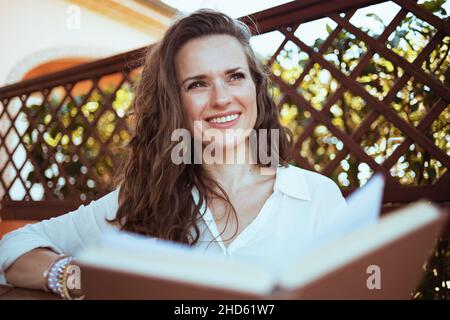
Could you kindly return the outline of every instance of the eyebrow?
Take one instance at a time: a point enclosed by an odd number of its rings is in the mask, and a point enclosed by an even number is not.
[[[186,78],[181,83],[182,86],[185,82],[192,80],[200,80],[208,77],[204,74],[199,74],[201,75],[198,75]],[[238,67],[234,68],[225,70],[225,74],[230,74],[235,72],[241,69],[244,69],[241,67]]]

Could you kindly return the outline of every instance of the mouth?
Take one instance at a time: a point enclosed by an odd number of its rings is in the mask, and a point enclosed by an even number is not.
[[[234,124],[239,118],[241,114],[240,112],[231,112],[231,113],[213,116],[206,119],[206,121],[214,126],[220,125],[218,126]]]

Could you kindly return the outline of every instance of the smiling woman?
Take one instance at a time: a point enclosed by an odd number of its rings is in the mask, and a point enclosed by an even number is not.
[[[237,39],[229,35],[213,35],[191,40],[180,49],[176,57],[177,77],[181,84],[181,100],[188,124],[191,130],[196,130],[191,127],[195,123],[199,128],[198,134],[204,137],[203,131],[211,128],[218,129],[254,129],[257,117],[256,88],[247,61],[244,49]],[[225,148],[239,148],[246,140],[244,135],[236,142],[232,139],[224,139]]]
[[[290,148],[290,133],[280,125],[278,111],[267,90],[268,82],[262,64],[257,60],[249,42],[251,34],[246,25],[218,12],[203,10],[175,22],[155,49],[150,52],[143,71],[141,82],[137,89],[135,102],[136,116],[136,137],[132,139],[133,152],[125,164],[121,180],[120,202],[124,204],[119,207],[116,220],[125,219],[125,229],[179,242],[195,244],[201,236],[197,221],[201,215],[200,208],[204,202],[214,208],[213,215],[227,241],[232,241],[258,214],[263,205],[273,191],[275,175],[267,176],[260,174],[259,169],[262,163],[257,159],[249,159],[247,164],[221,164],[203,165],[174,164],[170,153],[176,144],[170,138],[174,130],[185,128],[204,145],[210,143],[211,128],[223,134],[223,138],[212,141],[216,148],[228,153],[238,154],[251,147],[246,135],[234,135],[252,128],[259,134],[260,129],[268,131],[257,140],[266,139],[261,145],[269,146],[273,144],[270,128],[279,131],[271,157],[276,158],[278,163],[286,166]],[[242,209],[249,203],[240,201],[236,195],[242,193],[245,184],[253,189],[256,200],[249,209]],[[141,207],[141,193],[146,193],[149,200],[145,209]],[[192,188],[198,191],[198,204],[192,202]],[[141,176],[142,180],[132,180],[126,176]],[[157,190],[148,189],[148,185],[158,185]],[[242,212],[241,217],[237,217],[238,210]],[[158,212],[167,212],[165,217]]]
[[[202,10],[177,20],[167,31],[163,39],[148,52],[133,103],[135,114],[134,132],[128,147],[128,153],[117,179],[117,190],[88,205],[54,219],[27,226],[6,235],[0,243],[0,281],[27,288],[42,288],[59,294],[65,298],[71,298],[73,294],[61,279],[66,279],[71,265],[77,264],[70,256],[96,242],[101,235],[110,229],[140,233],[148,236],[179,242],[232,257],[248,259],[275,270],[283,268],[323,227],[345,203],[338,187],[329,179],[316,173],[287,165],[292,140],[290,132],[280,124],[277,108],[268,91],[268,79],[261,63],[256,59],[249,42],[251,33],[244,24],[216,11]],[[253,158],[242,163],[172,162],[172,151],[178,145],[171,137],[176,130],[184,130],[190,134],[191,142],[235,154],[245,149],[262,149],[280,165],[273,167],[262,159],[261,152],[251,154]],[[224,139],[211,139],[210,131],[224,135]],[[187,155],[192,159],[201,156],[193,148]],[[248,132],[254,132],[258,143],[254,144]]]

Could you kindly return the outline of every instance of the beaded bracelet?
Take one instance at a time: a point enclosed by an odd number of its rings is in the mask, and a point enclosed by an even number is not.
[[[57,294],[63,298],[65,298],[63,291],[64,284],[62,282],[62,278],[64,274],[65,270],[72,260],[72,257],[68,256],[62,256],[56,260],[47,270],[44,274],[45,280],[45,284],[44,289],[53,293]]]
[[[61,291],[60,293],[61,297],[65,300],[73,300],[69,292],[67,284],[69,273],[68,271],[69,269],[70,264],[67,264],[64,269],[59,279],[59,283],[60,283],[59,287]]]
[[[63,273],[60,279],[61,282],[60,287],[61,289],[62,287],[62,291],[61,295],[63,299],[68,300],[84,300],[85,296],[84,295],[77,297],[72,296],[69,291],[68,285],[68,279],[70,275],[69,269],[71,265],[70,262],[64,269]]]
[[[65,267],[62,278],[62,283],[61,287],[63,290],[63,299],[72,300],[84,300],[86,296],[82,295],[78,295],[73,296],[70,290],[68,285],[69,281],[69,277],[70,277],[72,273],[71,271],[71,267],[79,267],[70,263]],[[80,293],[80,291],[79,291],[75,293]]]

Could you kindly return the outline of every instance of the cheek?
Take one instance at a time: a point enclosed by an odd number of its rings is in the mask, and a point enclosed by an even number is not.
[[[187,120],[190,122],[201,119],[201,115],[203,110],[202,104],[200,100],[188,95],[185,95],[181,97],[181,98],[183,109]]]
[[[257,113],[256,91],[254,84],[250,84],[247,86],[243,87],[240,96],[241,103],[245,106],[246,110],[251,116],[252,119],[256,121]]]
[[[202,113],[204,109],[204,104],[199,97],[194,97],[190,95],[183,95],[182,93],[181,98],[182,105],[186,126],[186,127],[190,132],[193,136],[199,135],[200,137],[202,131],[200,125],[202,117]]]

